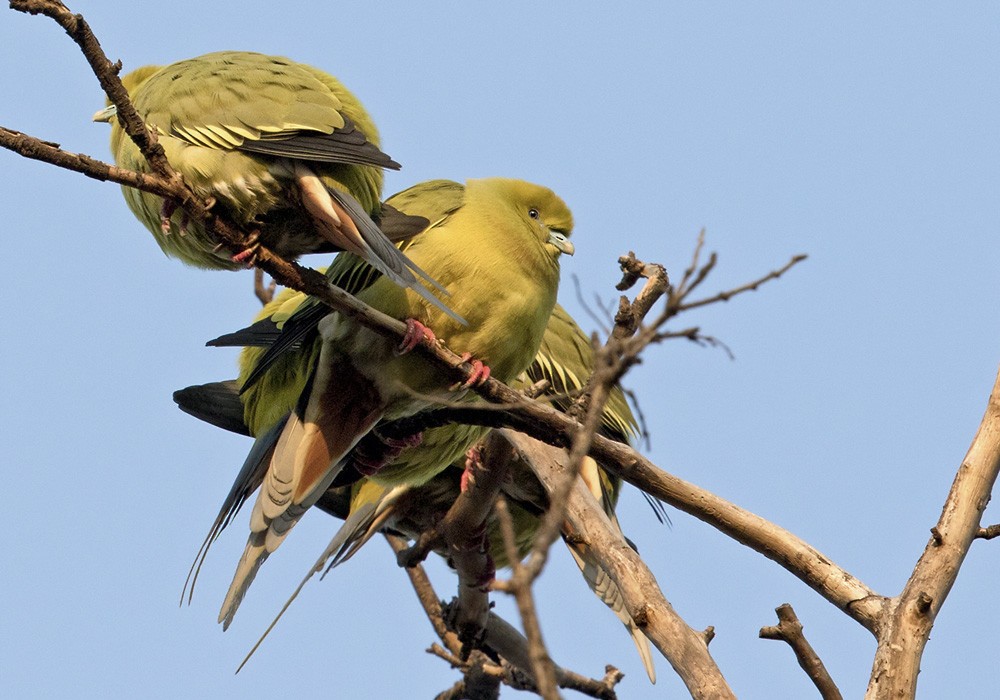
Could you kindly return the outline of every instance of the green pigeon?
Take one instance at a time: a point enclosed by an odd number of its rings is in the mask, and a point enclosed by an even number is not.
[[[362,104],[334,77],[311,66],[280,57],[248,52],[222,51],[162,66],[144,66],[121,78],[138,113],[159,138],[169,161],[190,187],[243,229],[254,233],[256,242],[289,259],[307,253],[345,250],[355,253],[397,284],[412,289],[432,303],[446,308],[417,278],[442,292],[442,288],[392,244],[424,229],[428,222],[420,217],[410,217],[380,203],[384,168],[399,169],[399,165],[380,150],[377,128]],[[182,211],[175,212],[160,197],[128,187],[122,187],[128,207],[151,232],[164,253],[202,268],[237,269],[253,258],[254,246],[245,251],[222,251],[200,221],[188,221]],[[149,173],[146,160],[118,122],[114,105],[93,115],[95,120],[112,122],[111,149],[118,166]]]
[[[382,530],[397,532],[413,540],[435,525],[455,500],[461,490],[465,466],[464,460],[455,460],[452,466],[421,486],[407,483],[392,485],[369,479],[328,491],[318,506],[346,520],[302,583],[329,563],[327,571],[349,559],[375,534]],[[548,384],[542,395],[550,397],[554,406],[564,411],[572,401],[569,397],[583,389],[593,369],[593,346],[571,316],[557,303],[547,325],[545,336],[532,364],[512,386],[523,389],[543,380]],[[519,558],[525,556],[532,546],[542,515],[548,507],[548,496],[540,483],[526,466],[516,461],[500,490],[509,504]],[[619,588],[593,556],[587,544],[567,535],[563,540],[592,591],[614,612],[631,636],[651,682],[655,682],[655,669],[649,641],[628,613]],[[615,511],[622,480],[604,471],[594,459],[586,457],[579,476],[608,517],[612,527],[621,532]],[[638,435],[638,426],[620,387],[614,386],[601,417],[600,434],[626,443]],[[423,451],[455,449],[455,442],[467,447],[488,431],[483,429],[469,439],[465,426],[451,425],[425,431],[422,444],[403,450],[399,458],[411,462],[419,461]],[[495,513],[487,519],[487,538],[490,554],[498,568],[510,566]],[[666,518],[660,502],[647,498],[660,518]]]
[[[410,331],[402,346],[338,313],[324,314],[311,341],[283,355],[247,393],[247,422],[258,438],[234,489],[242,496],[267,462],[250,522],[251,535],[218,619],[227,627],[262,562],[275,550],[305,511],[314,504],[347,466],[347,454],[381,422],[412,415],[443,401],[460,400],[471,384],[492,376],[511,382],[530,364],[539,346],[554,304],[559,278],[559,257],[574,252],[568,238],[573,218],[565,203],[548,188],[518,180],[492,178],[449,185],[452,204],[406,247],[409,257],[453,292],[454,311],[468,321],[465,325],[418,295],[380,276],[355,294],[362,301],[395,318],[407,320]],[[423,339],[436,337],[473,363],[473,378],[456,391],[434,364],[409,350]],[[453,461],[431,461],[399,478],[409,483],[422,483]],[[419,185],[405,192],[407,197],[419,199],[424,186]],[[440,181],[425,186],[435,196],[441,191]],[[277,422],[265,428],[262,414]]]
[[[332,558],[330,568],[346,561],[379,530],[398,532],[412,539],[439,521],[460,492],[465,462],[459,457],[488,430],[476,426],[450,425],[425,431],[421,444],[404,449],[386,470],[410,469],[411,465],[452,458],[451,466],[417,487],[404,483],[392,485],[365,478],[353,484],[330,488],[318,502],[317,506],[346,521],[311,571],[318,571]],[[560,410],[569,406],[569,396],[583,387],[593,368],[593,350],[589,340],[565,309],[556,303],[537,355],[513,386],[523,388],[543,380],[549,383],[544,392]],[[174,394],[181,409],[222,428],[251,435],[246,419],[255,420],[260,431],[275,419],[257,404],[245,413],[239,394],[239,384],[236,380],[189,387]],[[549,500],[542,486],[524,465],[515,462],[513,476],[502,488],[511,512],[519,556],[524,556],[533,544],[535,532]],[[631,635],[651,681],[656,682],[650,643],[626,611],[619,589],[592,556],[586,545],[571,537],[564,540],[592,591],[615,613]],[[293,314],[306,299],[303,294],[286,290],[261,312],[255,325],[231,336],[231,342],[247,342],[263,347],[273,342],[284,319]],[[580,474],[615,528],[621,530],[614,512],[621,483],[588,457]],[[628,441],[637,435],[637,426],[620,387],[614,387],[602,415],[601,433],[613,439]],[[495,514],[487,522],[490,552],[498,568],[509,565]],[[237,494],[231,494],[209,537],[216,537],[242,503]],[[257,347],[244,352],[241,363],[244,376],[263,353]],[[266,376],[296,371],[291,365],[276,364]],[[246,478],[238,480],[247,496]],[[660,502],[650,501],[662,511]]]

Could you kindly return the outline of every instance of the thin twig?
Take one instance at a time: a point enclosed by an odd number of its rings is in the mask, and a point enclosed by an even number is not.
[[[555,700],[559,698],[556,681],[554,664],[544,644],[531,590],[533,578],[518,558],[513,524],[505,498],[497,498],[495,509],[499,523],[508,560],[512,569],[511,578],[507,581],[494,581],[494,588],[514,595],[528,642],[531,666],[540,695],[546,700]]]
[[[785,641],[792,649],[801,667],[819,691],[823,700],[842,700],[842,695],[821,660],[803,634],[803,628],[791,605],[786,603],[775,609],[780,624],[761,628],[759,634],[760,638]]]
[[[483,646],[502,657],[504,670],[504,682],[514,687],[534,690],[535,684],[531,674],[527,639],[511,625],[491,611],[487,622]],[[447,649],[435,644],[430,647],[429,652],[442,658],[457,669],[464,669],[466,664],[460,657],[462,646],[456,634],[447,628],[444,611],[430,581],[422,567],[418,565],[406,570],[419,600],[435,631]],[[555,666],[556,681],[559,687],[575,690],[589,696],[603,700],[616,700],[615,685],[622,679],[622,674],[612,666],[607,666],[605,677],[601,679],[592,679],[570,670]],[[395,535],[386,534],[386,538],[397,555],[408,547],[406,540]]]
[[[263,270],[259,268],[254,268],[254,293],[258,300],[265,306],[273,300],[277,285],[275,281],[271,280],[269,284],[265,286],[264,281],[264,274]]]
[[[462,645],[455,633],[447,628],[440,600],[434,590],[429,578],[421,565],[417,565],[405,569],[418,599],[426,614],[435,632],[451,653],[457,657],[461,652]],[[394,551],[398,554],[408,546],[406,540],[396,535],[386,534],[385,537]]]
[[[501,668],[492,663],[488,657],[480,652],[476,651],[470,657],[462,679],[450,688],[436,696],[436,700],[497,700],[500,696],[500,687],[503,680],[503,672]]]
[[[784,266],[748,283],[732,289],[720,292],[713,296],[698,300],[679,304],[677,308],[678,312],[684,311],[719,302],[726,302],[735,296],[750,291],[755,291],[763,284],[771,280],[780,278],[786,272],[797,264],[807,259],[806,255],[800,254],[792,257]]]

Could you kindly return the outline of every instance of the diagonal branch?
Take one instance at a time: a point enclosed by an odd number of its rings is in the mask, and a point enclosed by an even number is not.
[[[794,534],[706,490],[666,472],[629,446],[595,435],[590,453],[602,466],[647,493],[705,522],[776,562],[837,607],[874,633],[885,599],[822,553]],[[524,402],[524,397],[510,388],[491,390],[489,399],[501,403],[522,404],[502,412],[473,408],[436,410],[428,418],[438,424],[448,421],[515,429],[548,444],[566,448],[581,425],[555,409],[541,404]],[[412,424],[399,420],[399,435],[413,434]],[[396,428],[384,430],[385,434],[396,435]]]
[[[980,532],[980,522],[1000,470],[1000,372],[998,374],[977,433],[957,473],[931,538],[900,595],[890,600],[883,631],[880,636],[866,697],[871,699],[910,698],[915,696],[920,661],[936,617],[953,585],[972,542]]]
[[[785,641],[793,649],[799,664],[819,691],[823,700],[842,700],[842,695],[821,660],[803,634],[803,627],[790,604],[785,603],[774,610],[779,618],[779,625],[760,628],[759,638]]]
[[[587,546],[589,551],[620,591],[627,612],[636,625],[672,665],[695,698],[714,698],[735,697],[709,653],[705,637],[688,626],[665,598],[653,574],[620,532],[616,532],[605,514],[581,481],[577,478],[565,509],[565,527]],[[549,492],[555,488],[566,469],[566,453],[520,434],[502,430],[504,437],[512,443]]]

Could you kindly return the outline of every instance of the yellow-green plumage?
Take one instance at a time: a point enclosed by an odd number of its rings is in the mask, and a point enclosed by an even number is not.
[[[380,150],[376,126],[360,102],[334,77],[315,68],[280,57],[226,50],[163,66],[144,66],[121,78],[139,115],[156,133],[171,164],[197,194],[214,202],[216,209],[247,231],[257,233],[260,244],[289,259],[305,253],[344,250],[354,251],[400,285],[411,287],[433,301],[433,296],[416,281],[425,275],[391,244],[426,227],[426,220],[403,217],[380,204],[384,168],[400,167]],[[237,269],[245,264],[231,256],[239,251],[220,250],[200,221],[186,221],[183,213],[165,210],[160,197],[123,187],[127,205],[153,235],[164,252],[198,268]],[[118,166],[148,173],[148,163],[108,108],[94,117],[112,122],[111,148]]]
[[[418,295],[381,276],[355,295],[373,307],[396,318],[414,319],[429,327],[452,349],[485,362],[500,381],[511,381],[527,367],[538,348],[555,301],[559,275],[559,254],[573,250],[566,238],[572,227],[572,217],[566,205],[549,189],[517,180],[495,178],[470,181],[461,189],[460,205],[431,223],[406,249],[411,259],[453,292],[453,310],[469,321],[464,325]],[[435,400],[454,400],[446,375],[418,353],[397,354],[396,343],[333,312],[318,323],[319,336],[297,352],[315,353],[316,342],[320,344],[319,356],[307,377],[297,376],[304,391],[278,437],[251,518],[251,536],[219,618],[227,626],[261,563],[280,543],[305,510],[317,501],[343,467],[342,459],[378,422],[404,417],[434,405]],[[448,465],[449,461],[431,462],[405,476],[406,481],[423,482]],[[286,390],[280,389],[278,411],[257,395],[257,411],[268,410],[277,415],[288,409]],[[277,388],[265,376],[263,386],[273,394]],[[251,416],[246,423],[261,426],[258,416]],[[407,194],[419,199],[420,185]]]
[[[333,556],[333,566],[345,562],[378,531],[386,528],[414,539],[437,524],[460,493],[464,460],[457,460],[426,483],[392,487],[366,478],[352,486],[332,489],[318,505],[346,520],[312,570],[319,570]],[[542,379],[549,383],[542,395],[550,397],[557,408],[566,409],[574,393],[582,390],[593,369],[593,349],[589,340],[564,308],[556,305],[547,325],[541,346],[530,366],[512,386],[523,389]],[[510,510],[518,556],[523,558],[530,550],[549,499],[544,489],[524,463],[513,462],[511,475],[501,488]],[[593,558],[587,545],[570,538],[565,542],[592,591],[616,614],[634,641],[650,680],[656,682],[650,643],[628,613],[616,584]],[[489,431],[480,428],[470,436],[467,426],[451,425],[426,431],[423,444],[403,451],[397,463],[431,458],[422,452],[466,448]],[[587,457],[580,475],[613,524],[620,532],[615,512],[622,481]],[[610,438],[626,442],[638,434],[636,422],[620,387],[614,386],[603,411],[600,432]],[[497,567],[510,566],[497,517],[493,511],[486,521],[488,548]]]
[[[464,451],[488,431],[477,426],[449,425],[424,431],[424,440],[417,446],[405,449],[385,470],[411,473],[427,464],[447,462],[452,465],[421,485],[405,485],[405,479],[395,479],[396,486],[367,479],[328,490],[316,505],[346,521],[317,563],[318,568],[332,557],[335,565],[347,560],[380,529],[389,529],[413,538],[437,523],[459,495]],[[548,321],[540,348],[528,369],[512,384],[521,389],[543,379],[549,383],[544,393],[559,408],[566,408],[572,394],[582,389],[593,369],[593,350],[589,339],[558,303]],[[505,483],[505,492],[514,526],[518,555],[523,557],[531,547],[548,499],[542,486],[523,464],[513,463],[514,474]],[[651,680],[656,680],[649,644],[626,611],[617,588],[593,560],[585,546],[566,542],[593,592],[616,613],[631,634]],[[255,426],[252,434],[258,434],[269,425],[274,409],[246,399],[259,393],[282,396],[280,383],[294,377],[300,359],[310,356],[308,351],[283,354],[262,380],[259,388],[244,395],[246,407],[245,419]],[[612,439],[628,441],[637,435],[637,425],[619,386],[614,387],[602,413],[601,432]],[[583,471],[592,493],[618,528],[614,510],[622,482],[588,459]],[[269,319],[280,327],[307,299],[302,293],[284,290],[255,320]],[[491,554],[498,567],[509,566],[495,513],[486,522]],[[241,376],[246,377],[265,351],[260,347],[248,347],[241,356]],[[334,278],[342,279],[361,267],[342,256],[335,264]],[[235,412],[237,421],[243,418],[234,385],[227,384],[229,413]],[[202,417],[223,412],[216,404],[193,412]],[[286,396],[277,412],[284,415],[294,403],[295,396]],[[211,385],[189,388],[197,396]],[[218,533],[225,508],[211,535]],[[188,410],[195,408],[193,398],[187,398]],[[268,380],[276,381],[266,390]]]

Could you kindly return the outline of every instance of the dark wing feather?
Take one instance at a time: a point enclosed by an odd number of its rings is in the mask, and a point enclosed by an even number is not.
[[[250,432],[244,420],[244,410],[239,395],[238,381],[234,380],[190,386],[174,392],[173,399],[181,410],[199,419],[217,427],[242,435],[250,436]]]
[[[234,332],[222,335],[207,342],[205,346],[214,347],[269,347],[281,337],[282,332],[270,318],[265,318],[247,327]]]
[[[369,165],[398,171],[401,166],[367,139],[363,133],[345,117],[345,127],[336,129],[330,135],[313,132],[300,132],[290,136],[286,133],[278,134],[263,134],[257,139],[245,139],[237,150],[279,157],[284,157],[314,162]]]
[[[427,229],[431,222],[423,216],[406,214],[387,203],[382,203],[377,221],[378,225],[384,235],[393,242],[399,242],[409,239]]]

